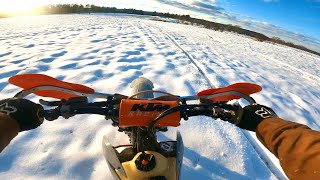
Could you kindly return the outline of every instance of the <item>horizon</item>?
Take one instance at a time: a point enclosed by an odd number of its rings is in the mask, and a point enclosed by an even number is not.
[[[320,20],[314,17],[320,17],[320,0],[297,0],[290,2],[286,2],[286,0],[255,0],[254,2],[246,3],[250,0],[243,0],[239,1],[231,0],[158,0],[138,0],[134,2],[127,0],[123,0],[120,2],[113,0],[107,2],[100,0],[45,0],[41,2],[34,0],[26,2],[22,0],[10,0],[12,1],[1,2],[0,12],[10,13],[18,15],[31,14],[33,8],[40,6],[60,4],[81,4],[83,5],[90,4],[107,7],[114,7],[124,9],[130,9],[130,8],[147,11],[153,11],[184,15],[189,15],[194,18],[198,18],[220,23],[235,25],[240,27],[246,29],[265,34],[270,38],[277,37],[295,44],[302,45],[315,51],[320,52],[320,32],[317,27],[320,27]],[[293,11],[297,14],[288,13]]]

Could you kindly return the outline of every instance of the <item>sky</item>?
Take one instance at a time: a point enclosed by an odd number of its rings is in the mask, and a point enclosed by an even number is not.
[[[167,12],[181,14],[188,14],[194,17],[227,24],[237,25],[247,29],[263,33],[270,37],[279,37],[285,40],[298,44],[304,45],[320,53],[320,0],[9,0],[1,0],[0,11],[6,10],[27,11],[30,7],[39,5],[65,3],[92,4],[121,8],[134,8],[148,11]]]

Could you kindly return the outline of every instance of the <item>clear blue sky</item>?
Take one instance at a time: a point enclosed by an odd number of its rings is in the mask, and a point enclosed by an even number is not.
[[[276,0],[272,1],[254,0],[228,0],[228,3],[224,3],[227,1],[220,1],[225,10],[230,12],[239,14],[246,15],[256,20],[265,22],[284,28],[284,29],[296,32],[315,37],[315,38],[320,39],[320,0]]]

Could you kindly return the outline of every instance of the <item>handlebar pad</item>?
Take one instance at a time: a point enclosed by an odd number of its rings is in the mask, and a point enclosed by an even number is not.
[[[153,120],[160,114],[166,110],[178,106],[177,101],[169,101],[147,100],[141,100],[123,99],[120,104],[119,121],[119,127],[140,126],[148,126],[152,120]],[[180,123],[180,112],[175,112],[163,118],[156,123],[155,126],[172,126],[177,127]]]

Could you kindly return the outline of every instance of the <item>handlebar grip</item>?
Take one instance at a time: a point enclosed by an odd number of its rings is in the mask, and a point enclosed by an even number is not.
[[[51,121],[58,119],[61,115],[60,111],[59,111],[56,109],[53,109],[49,110],[44,110],[44,116],[46,120]]]
[[[214,118],[215,119],[219,119],[230,122],[230,123],[237,124],[239,123],[241,115],[242,115],[242,109],[240,105],[219,104],[214,105],[202,104],[204,105],[192,106],[185,109],[187,109],[186,114],[187,117],[196,116],[202,115]]]
[[[230,109],[226,109],[218,107],[214,108],[213,114],[213,118],[218,118],[224,121],[228,121],[229,123],[236,124],[240,123],[240,121],[242,114],[243,111],[241,106],[235,106]]]

